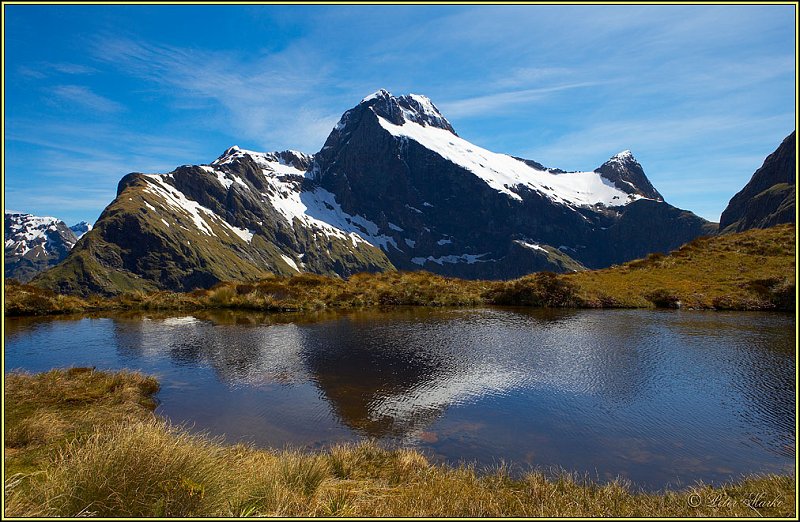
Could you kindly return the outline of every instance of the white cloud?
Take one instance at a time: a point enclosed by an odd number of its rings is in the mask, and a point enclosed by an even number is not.
[[[582,82],[502,92],[450,101],[442,102],[438,104],[447,118],[457,118],[490,114],[496,114],[501,111],[512,109],[517,110],[524,104],[529,104],[546,99],[550,95],[562,91],[590,87],[594,87],[607,82]]]
[[[329,109],[325,108],[327,72],[326,66],[315,59],[315,53],[299,44],[281,52],[268,54],[258,53],[244,57],[236,53],[221,51],[206,51],[130,40],[105,38],[94,47],[98,58],[118,66],[121,71],[146,80],[174,98],[175,107],[193,107],[204,100],[213,102],[224,121],[206,121],[226,130],[238,140],[250,140],[263,149],[276,146],[314,152],[320,148],[339,115],[332,117]]]
[[[72,85],[60,85],[52,88],[50,93],[62,102],[72,106],[76,106],[96,112],[107,113],[112,113],[124,111],[125,107],[121,104],[105,97],[95,93],[90,89],[84,86]]]

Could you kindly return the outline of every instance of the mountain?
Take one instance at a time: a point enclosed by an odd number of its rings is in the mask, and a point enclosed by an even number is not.
[[[116,199],[105,209],[95,224],[63,264],[37,278],[36,283],[64,293],[92,293],[113,294],[121,291],[167,289],[187,291],[198,287],[208,287],[222,280],[252,280],[272,273],[286,275],[303,271],[344,276],[358,272],[390,270],[392,266],[381,249],[390,238],[377,234],[377,227],[359,216],[348,215],[341,210],[333,195],[313,183],[305,174],[312,161],[310,156],[294,151],[258,153],[233,146],[208,165],[185,165],[168,174],[129,173],[119,182]]]
[[[89,231],[93,228],[93,225],[85,221],[82,221],[78,223],[69,227],[73,232],[76,236],[79,239]]]
[[[721,216],[719,228],[720,233],[739,232],[754,228],[765,228],[784,223],[795,223],[796,157],[796,138],[794,131],[786,137],[776,150],[766,158],[763,164],[754,174],[745,187],[732,198]]]
[[[251,280],[272,273],[285,275],[305,271],[345,277],[360,271],[423,270],[466,278],[512,278],[538,270],[569,271],[608,266],[657,251],[666,252],[717,227],[664,201],[629,150],[616,155],[594,171],[572,172],[548,168],[532,160],[494,153],[464,140],[428,98],[415,94],[397,97],[381,89],[344,113],[319,152],[312,156],[294,151],[260,153],[233,146],[208,165],[185,165],[167,174],[130,173],[120,181],[116,199],[105,209],[95,225],[62,264],[37,278],[37,283],[65,293],[110,293],[138,289],[188,290],[212,285],[221,280]]]
[[[14,278],[22,282],[26,282],[33,278],[37,273],[55,265],[64,259],[77,241],[77,237],[64,222],[53,217],[41,217],[25,213],[13,212],[4,212],[4,236],[5,240],[4,261],[5,267],[4,274],[5,278]]]
[[[310,175],[324,188],[334,194],[345,212],[358,212],[395,240],[397,246],[385,251],[396,268],[409,270],[422,268],[447,275],[471,278],[510,278],[538,270],[568,271],[580,265],[590,268],[604,267],[656,251],[664,252],[713,229],[705,220],[667,204],[647,179],[639,163],[629,151],[620,152],[594,171],[574,172],[546,168],[535,161],[494,153],[460,138],[450,123],[427,97],[412,94],[396,98],[383,89],[363,99],[360,104],[344,114],[315,158]]]

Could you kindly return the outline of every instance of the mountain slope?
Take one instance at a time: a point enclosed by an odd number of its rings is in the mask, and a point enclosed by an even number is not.
[[[297,152],[261,153],[233,147],[208,165],[183,166],[168,174],[130,174],[121,180],[116,198],[64,262],[36,280],[38,284],[66,293],[99,292],[109,294],[137,288],[183,290],[210,286],[221,280],[252,280],[270,273],[286,275],[304,271],[345,277],[361,271],[420,270],[467,278],[507,279],[542,270],[564,272],[607,266],[658,251],[666,252],[717,226],[665,203],[629,150],[619,153],[594,171],[572,172],[546,168],[535,161],[494,153],[464,140],[428,98],[416,94],[396,97],[381,89],[344,113],[321,149],[314,157]]]
[[[509,278],[544,269],[563,271],[580,265],[592,268],[606,266],[657,251],[667,251],[714,228],[697,216],[671,207],[652,186],[629,150],[619,154],[594,171],[572,172],[546,168],[537,162],[494,153],[461,139],[428,98],[417,95],[395,97],[381,89],[344,114],[313,161],[312,175],[322,186],[333,193],[346,211],[358,211],[375,223],[387,223],[399,248],[387,251],[387,256],[397,268],[416,269],[420,267],[442,274],[463,277]],[[560,252],[578,263],[560,267],[541,255],[545,250]],[[635,219],[652,232],[634,237],[624,223]],[[523,242],[543,249],[520,247]]]
[[[795,132],[792,132],[773,153],[766,158],[763,164],[753,175],[747,185],[731,199],[720,220],[719,229],[721,233],[738,232],[754,228],[766,228],[778,224],[795,222],[796,159],[796,141]]]
[[[292,152],[261,154],[232,147],[210,165],[184,166],[166,175],[129,174],[120,181],[117,196],[64,263],[37,278],[36,283],[65,293],[82,294],[92,293],[111,294],[139,289],[189,290],[200,287],[208,287],[222,280],[253,280],[271,273],[286,275],[303,271],[345,276],[355,272],[385,270],[393,268],[380,250],[363,239],[362,234],[378,245],[383,238],[360,231],[359,227],[369,230],[371,224],[362,219],[342,213],[329,193],[314,187],[307,187],[302,168],[309,164],[308,156]]]
[[[4,261],[5,268],[4,273],[5,278],[14,278],[22,282],[26,282],[33,278],[36,274],[56,264],[64,259],[77,241],[76,236],[64,222],[53,217],[42,217],[24,213],[6,212],[4,216],[4,236],[5,240]]]

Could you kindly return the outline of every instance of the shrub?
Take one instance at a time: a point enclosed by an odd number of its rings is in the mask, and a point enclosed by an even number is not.
[[[550,307],[574,307],[583,304],[576,292],[576,288],[572,283],[552,272],[540,272],[533,275],[516,280],[506,282],[487,292],[487,297],[490,303],[501,305],[516,305]]]
[[[654,304],[656,308],[666,308],[675,309],[680,308],[681,302],[679,297],[668,290],[664,289],[657,289],[645,295],[646,299]]]

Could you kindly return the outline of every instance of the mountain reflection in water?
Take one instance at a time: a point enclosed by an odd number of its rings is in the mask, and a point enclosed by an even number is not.
[[[436,459],[493,465],[502,460],[540,467],[558,466],[588,473],[602,480],[621,475],[645,487],[730,479],[747,472],[792,471],[794,458],[794,317],[780,314],[503,309],[413,309],[282,315],[223,311],[194,313],[180,317],[158,314],[53,320],[6,319],[6,368],[47,369],[54,366],[93,365],[102,368],[133,368],[157,375],[163,384],[158,412],[195,429],[263,445],[319,447],[338,442],[366,438],[421,448]]]

